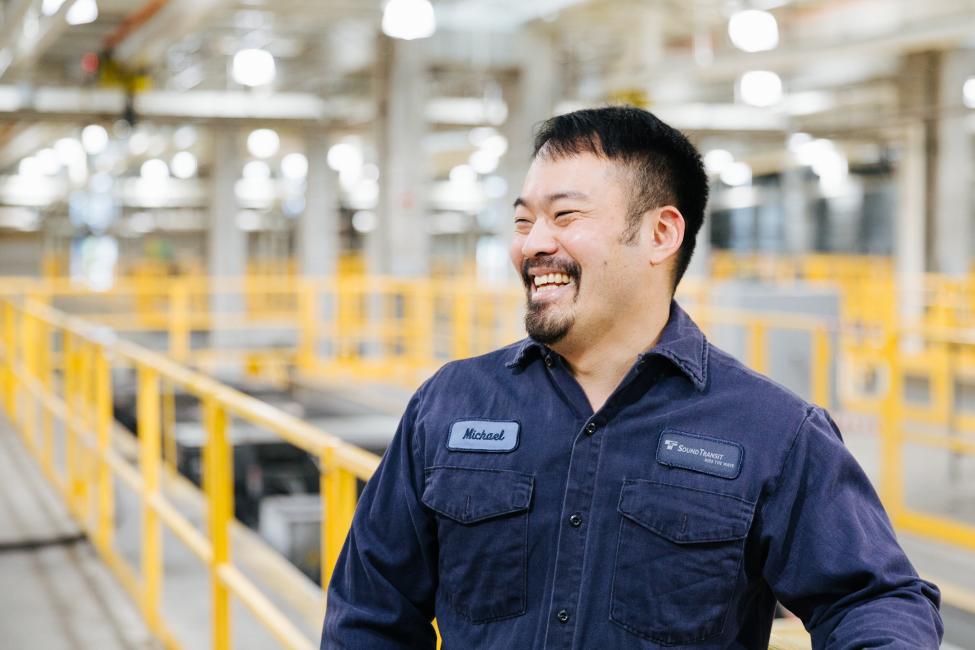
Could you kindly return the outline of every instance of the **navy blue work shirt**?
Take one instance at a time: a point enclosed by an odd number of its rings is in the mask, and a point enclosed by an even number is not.
[[[767,648],[776,598],[803,619],[816,648],[938,648],[942,630],[937,587],[920,579],[896,541],[892,527],[868,479],[846,448],[830,416],[710,345],[693,321],[675,303],[657,346],[639,357],[605,405],[595,412],[560,356],[530,339],[483,356],[447,364],[415,393],[378,471],[364,490],[328,591],[321,648],[359,650],[435,648],[434,616],[447,650],[499,649],[729,648]]]

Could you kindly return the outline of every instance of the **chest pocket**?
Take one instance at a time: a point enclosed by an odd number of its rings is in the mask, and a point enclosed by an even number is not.
[[[667,645],[698,642],[720,634],[737,581],[745,541],[752,519],[755,505],[731,496],[642,480],[624,480],[618,508],[621,519],[611,599],[611,619],[634,634]]]
[[[447,467],[435,467],[426,470],[425,485],[421,500],[429,508],[438,514],[439,566],[440,588],[452,606],[470,622],[479,623],[520,615],[526,611],[527,585],[528,513],[533,487],[533,476],[513,471]]]

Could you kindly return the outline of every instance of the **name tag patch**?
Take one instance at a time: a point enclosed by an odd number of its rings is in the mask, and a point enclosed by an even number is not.
[[[511,452],[518,446],[520,426],[516,421],[463,420],[454,423],[451,427],[447,443],[448,449],[459,451],[499,452]]]
[[[664,465],[673,466],[709,474],[728,479],[735,479],[740,472],[743,453],[743,449],[738,443],[667,429],[661,434],[656,455],[658,462]]]

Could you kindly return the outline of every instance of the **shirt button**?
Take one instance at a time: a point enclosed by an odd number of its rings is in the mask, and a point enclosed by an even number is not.
[[[554,360],[551,355],[546,355],[544,358],[545,365],[550,368],[552,368],[555,364]]]
[[[576,514],[572,514],[569,518],[569,523],[574,527],[579,527],[582,523],[582,519],[580,515]]]
[[[591,436],[596,432],[597,426],[595,422],[590,422],[586,425],[584,430],[586,434]]]
[[[569,613],[563,609],[558,612],[556,616],[560,623],[564,624],[568,622],[569,618]]]

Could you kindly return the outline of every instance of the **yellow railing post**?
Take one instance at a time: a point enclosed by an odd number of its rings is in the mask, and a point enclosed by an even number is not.
[[[829,337],[826,327],[818,326],[811,331],[812,340],[811,363],[811,392],[812,402],[824,408],[830,408],[830,346]]]
[[[175,435],[176,403],[176,386],[170,381],[161,381],[161,428],[164,461],[173,471],[177,471],[178,452]]]
[[[356,479],[355,475],[341,467],[336,457],[337,449],[330,445],[324,450],[320,459],[320,468],[321,474],[320,485],[321,499],[323,508],[322,523],[321,579],[323,588],[327,587],[353,518],[357,498]]]
[[[302,373],[309,374],[315,370],[317,358],[318,304],[316,286],[312,281],[303,280],[298,284],[299,314],[300,322],[298,351],[296,361],[297,367]]]
[[[14,305],[9,299],[4,306],[4,342],[6,353],[7,373],[6,394],[5,392],[7,414],[11,422],[16,426],[18,418],[17,397],[17,382],[15,367],[17,362],[16,329],[16,314]]]
[[[189,307],[189,292],[184,280],[175,280],[170,288],[169,303],[169,353],[175,359],[181,362],[185,362],[189,359],[191,333]]]
[[[232,449],[228,440],[228,419],[226,409],[212,397],[205,400],[204,409],[206,440],[204,450],[204,484],[208,505],[208,525],[212,554],[210,569],[212,606],[213,610],[212,646],[213,650],[228,650],[231,646],[231,629],[229,591],[219,575],[220,567],[229,563],[231,554],[229,530],[233,514],[233,466]]]
[[[750,320],[748,327],[748,354],[749,366],[755,371],[761,373],[768,373],[768,345],[766,336],[767,332],[766,325],[762,320],[756,318]]]
[[[80,487],[79,474],[80,463],[77,430],[80,417],[77,408],[77,393],[79,369],[78,364],[77,341],[72,333],[65,331],[63,335],[63,389],[66,418],[63,423],[64,445],[65,483],[69,508],[77,517],[81,516],[81,506],[79,502]]]
[[[79,515],[86,529],[93,529],[95,524],[92,520],[95,510],[97,496],[91,486],[96,479],[97,463],[94,452],[92,433],[94,422],[94,412],[93,408],[95,397],[94,356],[95,344],[86,340],[77,340],[77,378],[76,409],[77,426],[75,430],[76,439],[82,443],[76,446],[78,458],[77,488]]]
[[[19,341],[22,347],[22,368],[28,381],[36,379],[37,375],[36,362],[37,358],[36,329],[37,323],[36,319],[26,313],[22,313]],[[22,408],[22,435],[29,450],[37,454],[37,408],[40,400],[35,398],[32,391],[25,390],[21,404]]]
[[[880,415],[881,433],[881,454],[879,490],[881,497],[894,525],[898,525],[903,513],[902,437],[903,376],[900,364],[900,338],[895,330],[888,329],[885,351],[888,374],[888,387],[884,397]]]
[[[54,344],[51,329],[46,322],[39,321],[39,340],[38,379],[43,390],[49,395],[53,395],[52,358],[52,348]],[[54,447],[54,417],[45,404],[41,410],[41,432],[42,440],[40,445],[41,457],[41,465],[51,480],[55,482]]]
[[[95,541],[104,554],[114,546],[115,507],[112,474],[107,459],[111,446],[111,437],[114,420],[112,398],[111,363],[105,348],[98,348],[94,362],[96,446],[97,478],[97,486],[95,491],[97,496],[97,517]]]
[[[137,404],[137,432],[139,440],[139,465],[143,481],[141,500],[142,512],[142,551],[141,556],[142,578],[142,611],[148,626],[155,633],[161,633],[160,602],[162,559],[162,545],[160,521],[153,502],[159,497],[161,460],[159,376],[155,369],[141,365],[137,367],[138,381]]]

